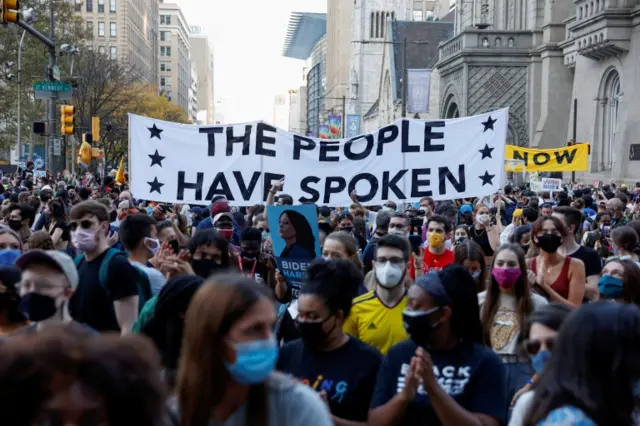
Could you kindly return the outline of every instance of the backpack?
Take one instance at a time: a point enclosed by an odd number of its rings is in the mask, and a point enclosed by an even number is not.
[[[156,295],[146,302],[143,308],[141,309],[137,320],[134,324],[132,331],[135,335],[136,334],[140,333],[142,329],[149,321],[153,317],[158,296]]]
[[[139,304],[139,312],[141,312],[146,302],[152,297],[151,290],[151,285],[147,274],[140,268],[132,264],[132,265],[137,271],[136,285],[138,290]],[[107,294],[107,297],[111,297],[107,288],[108,276],[111,262],[114,257],[119,256],[123,256],[127,257],[126,253],[125,253],[113,248],[109,248],[106,253],[99,268],[99,282]],[[85,260],[85,255],[81,254],[74,259],[74,262],[77,269]]]

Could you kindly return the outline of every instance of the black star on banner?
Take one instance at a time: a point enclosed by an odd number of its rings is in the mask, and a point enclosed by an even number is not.
[[[158,139],[162,139],[161,138],[160,134],[164,131],[157,127],[155,123],[154,122],[153,126],[148,128],[148,129],[150,132],[150,138],[157,137]]]
[[[486,144],[485,143],[485,147],[479,151],[482,155],[482,159],[488,158],[492,158],[491,152],[496,148],[491,148]]]
[[[482,176],[477,176],[483,181],[482,185],[483,187],[486,183],[487,184],[493,185],[492,180],[495,176],[488,173],[488,171],[485,171],[485,174]]]
[[[156,149],[154,154],[152,155],[147,155],[152,159],[150,167],[152,167],[157,164],[157,166],[158,164],[161,168],[162,166],[161,162],[167,157],[161,156],[160,156],[157,149]]]
[[[483,133],[490,129],[493,130],[495,130],[494,129],[493,125],[496,123],[497,119],[492,119],[490,115],[487,120],[487,121],[481,123],[484,127]]]
[[[150,193],[152,193],[155,191],[161,194],[161,187],[165,185],[165,184],[159,182],[156,176],[154,179],[155,180],[151,182],[147,182],[150,186]]]

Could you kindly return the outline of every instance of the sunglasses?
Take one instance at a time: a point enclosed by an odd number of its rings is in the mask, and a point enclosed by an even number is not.
[[[550,337],[542,340],[524,340],[523,344],[525,351],[531,356],[535,356],[541,349],[544,344],[548,351],[552,351],[555,344],[556,338],[554,337]]]
[[[83,220],[79,222],[71,222],[69,223],[69,227],[71,231],[75,231],[79,225],[82,229],[90,229],[94,224],[95,223],[89,220]]]

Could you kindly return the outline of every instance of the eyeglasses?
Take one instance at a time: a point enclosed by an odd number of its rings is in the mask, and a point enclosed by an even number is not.
[[[398,265],[404,263],[404,259],[401,257],[391,257],[389,258],[380,256],[382,257],[376,257],[376,263],[383,264],[388,262],[392,264],[393,265]]]
[[[90,229],[94,224],[95,223],[90,220],[83,220],[79,222],[71,222],[69,223],[69,227],[71,231],[75,231],[77,229],[78,225],[83,229]]]
[[[526,352],[531,356],[535,355],[541,350],[543,343],[547,350],[552,351],[554,347],[556,339],[555,337],[550,337],[545,339],[539,340],[526,340],[523,342],[523,346]]]

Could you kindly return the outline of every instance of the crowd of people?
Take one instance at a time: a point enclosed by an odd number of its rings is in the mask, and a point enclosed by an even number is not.
[[[110,175],[101,180],[90,174],[35,177],[32,163],[23,171],[3,178],[0,194],[0,411],[6,425],[292,426],[631,425],[640,425],[637,409],[640,396],[640,182],[633,189],[612,183],[597,189],[576,183],[557,193],[531,191],[528,185],[509,185],[491,197],[436,202],[427,196],[412,206],[388,201],[381,206],[362,206],[354,193],[351,206],[317,206],[321,256],[309,265],[303,286],[295,293],[277,266],[271,233],[282,235],[286,226],[281,219],[279,229],[269,229],[265,205],[235,207],[218,194],[206,206],[172,205],[139,199]],[[293,205],[279,181],[272,187],[265,204]]]

